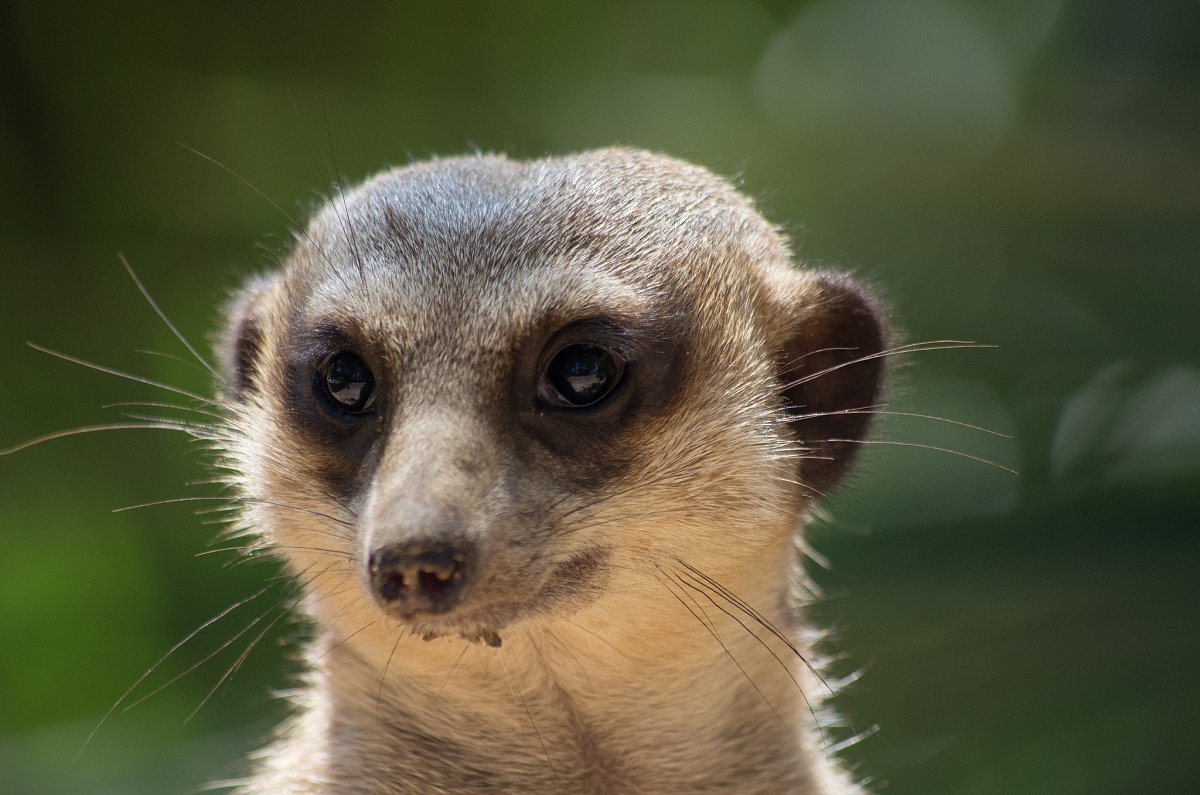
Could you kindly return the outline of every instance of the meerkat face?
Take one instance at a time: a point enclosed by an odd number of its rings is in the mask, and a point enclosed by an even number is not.
[[[807,498],[833,485],[854,449],[829,440],[856,440],[866,428],[861,410],[873,403],[880,375],[876,360],[842,366],[880,351],[883,332],[869,301],[844,279],[793,270],[781,239],[732,188],[701,169],[647,153],[613,150],[521,164],[495,157],[434,161],[383,174],[321,210],[280,273],[251,282],[232,306],[224,347],[232,443],[228,463],[244,499],[247,520],[329,604],[352,600],[428,636],[447,634],[499,643],[498,631],[522,620],[552,619],[603,597],[614,579],[645,577],[658,560],[718,559],[723,567],[749,566],[768,546],[786,543]]]

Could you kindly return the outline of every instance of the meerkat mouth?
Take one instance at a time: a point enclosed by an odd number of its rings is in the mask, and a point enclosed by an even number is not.
[[[502,644],[502,639],[499,633],[494,627],[484,626],[472,630],[448,631],[435,630],[417,631],[417,635],[423,640],[428,641],[451,637],[456,637],[467,642],[477,644],[482,643],[493,648],[499,648]]]
[[[497,602],[485,601],[481,593],[468,593],[452,608],[441,613],[385,609],[389,616],[398,623],[409,628],[414,635],[428,641],[445,638],[455,638],[496,648],[502,645],[501,631],[533,616],[551,617],[576,611],[599,587],[597,580],[610,553],[600,548],[590,548],[578,552],[553,566],[540,586],[522,589],[522,599]],[[452,587],[456,580],[454,562],[435,572],[421,571],[417,576],[428,580],[428,587]]]
[[[469,617],[444,619],[439,621],[419,620],[396,618],[397,623],[409,628],[412,633],[422,640],[433,640],[452,639],[465,640],[471,644],[482,644],[496,648],[501,647],[500,630],[509,626],[510,621],[489,621],[473,620]]]

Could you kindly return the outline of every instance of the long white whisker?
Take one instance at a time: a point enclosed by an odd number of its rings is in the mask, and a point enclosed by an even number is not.
[[[211,652],[170,679],[135,701],[127,704],[122,708],[122,712],[126,712],[149,699],[204,664],[229,647],[274,611],[280,608],[289,601],[295,599],[295,594],[288,594],[252,620],[234,635]],[[301,593],[309,585],[328,571],[328,567],[306,580],[298,589]],[[256,598],[274,585],[274,581],[249,599]],[[170,650],[172,651],[195,635],[194,632]],[[285,608],[280,617],[287,614],[289,608]],[[217,619],[212,619],[200,628],[206,626]],[[217,617],[219,618],[228,613],[228,609]],[[145,678],[149,671],[138,682]],[[279,617],[270,623],[275,623]],[[250,600],[243,600],[242,604]]]
[[[331,164],[334,172],[342,212],[337,214],[346,232],[351,252],[361,283],[365,285],[365,275],[362,258],[358,249],[357,236],[351,220],[343,181],[338,168],[332,140],[332,136],[327,114],[322,107],[322,112]],[[337,202],[331,202],[335,210],[337,210]]]
[[[206,694],[200,702],[184,720],[184,724],[189,722],[203,707],[223,684],[231,680],[232,676],[236,673],[252,651],[271,629],[281,620],[290,614],[286,609],[281,612],[256,635]]]
[[[219,413],[185,405],[155,401],[121,401],[102,405],[101,408],[108,409],[113,408],[138,407],[159,408],[189,412],[199,414],[223,422],[226,418]]]
[[[176,142],[180,147],[216,166],[239,181],[265,201],[285,218],[298,241],[302,239],[308,242],[333,269],[333,265],[326,252],[296,221],[282,206],[254,184],[224,163],[209,155],[181,142]]]
[[[178,394],[204,404],[216,406],[217,402],[193,392],[176,387],[148,378],[129,373],[85,360],[47,348],[31,341],[27,341],[27,345],[35,350],[84,367]]]
[[[220,381],[224,382],[223,376],[209,364],[206,360],[168,318],[146,288],[122,252],[118,254],[118,258],[133,282],[147,302],[158,316],[173,334],[206,370]]]
[[[918,448],[942,452],[974,461],[987,465],[1011,474],[1018,477],[1020,472],[1014,469],[983,458],[952,449],[933,445],[919,443],[888,440],[829,439],[822,439],[822,443],[856,444],[865,445],[883,445]]]
[[[783,389],[790,389],[824,376],[832,372],[857,364],[873,360],[906,353],[911,353],[942,350],[977,349],[990,349],[998,346],[980,344],[970,341],[943,340],[915,343],[896,347],[844,361],[785,383]]]
[[[965,422],[938,416],[914,412],[895,411],[872,407],[862,407],[857,408],[787,415],[779,417],[778,421],[783,423],[841,415],[862,415],[899,416],[926,419],[957,426],[977,431],[1001,438],[1012,439],[1011,435],[1006,434]]]
[[[116,709],[128,698],[131,693],[156,670],[175,652],[205,629],[214,624],[235,610],[261,596],[273,587],[275,583],[271,583],[250,596],[234,603],[200,625],[175,644],[131,684],[127,689],[108,709],[86,739],[78,754],[80,756],[92,741],[100,729]]]
[[[115,423],[84,426],[66,430],[49,433],[26,441],[5,449],[0,450],[0,456],[10,455],[46,442],[73,436],[106,431],[129,430],[169,430],[183,432],[195,437],[197,435],[193,429],[170,422],[159,422],[153,423],[140,422],[136,423]]]
[[[352,522],[340,519],[322,512],[284,503],[255,498],[214,495],[215,496],[194,496],[162,499],[113,509],[114,513],[185,502],[220,501],[264,505],[275,508],[300,512],[319,518],[324,519],[344,527],[352,527]]]
[[[169,423],[181,429],[191,432],[198,437],[212,440],[218,438],[215,426],[193,422],[180,419],[128,412],[122,412],[121,416],[127,419],[155,423]]]

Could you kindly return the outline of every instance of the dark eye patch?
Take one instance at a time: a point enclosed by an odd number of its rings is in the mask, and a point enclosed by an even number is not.
[[[324,483],[330,493],[348,500],[369,482],[370,470],[377,457],[381,436],[376,432],[381,418],[389,406],[389,379],[370,339],[356,329],[329,322],[305,323],[297,317],[285,355],[285,417],[307,448],[308,454],[299,460],[316,482]]]
[[[512,412],[505,421],[519,465],[553,477],[562,488],[590,489],[621,475],[639,455],[638,429],[670,409],[684,385],[682,377],[683,348],[673,314],[613,311],[600,315],[570,317],[571,313],[547,314],[540,328],[523,339],[514,369]]]

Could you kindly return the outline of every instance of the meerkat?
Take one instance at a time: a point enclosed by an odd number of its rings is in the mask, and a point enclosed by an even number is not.
[[[438,159],[381,173],[318,211],[279,272],[252,279],[230,304],[220,348],[223,367],[221,461],[241,505],[240,527],[282,558],[303,589],[300,604],[314,626],[303,683],[291,696],[296,711],[235,785],[243,793],[851,793],[863,791],[833,760],[815,719],[827,690],[814,670],[793,593],[801,567],[795,544],[811,505],[846,475],[880,389],[886,328],[875,299],[845,276],[796,267],[785,239],[731,184],[696,166],[642,150],[612,149],[525,162],[494,155]]]

